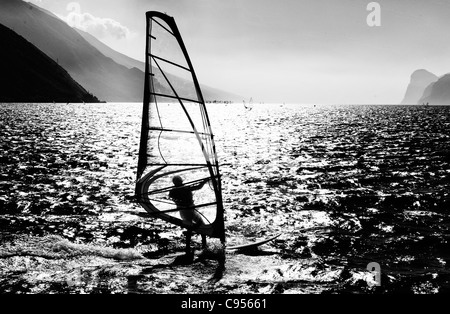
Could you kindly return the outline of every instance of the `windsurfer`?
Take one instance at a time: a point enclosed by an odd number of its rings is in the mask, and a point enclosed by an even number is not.
[[[195,205],[193,199],[193,191],[201,189],[205,184],[209,180],[204,180],[197,184],[188,186],[183,183],[183,179],[177,175],[171,179],[175,187],[169,193],[169,197],[174,201],[177,206],[177,210],[179,208],[181,219],[193,227],[187,229],[186,236],[186,254],[189,256],[193,255],[190,249],[190,242],[193,231],[197,228],[205,224],[203,219],[200,213],[195,209]],[[204,249],[206,246],[206,236],[202,233],[202,245]]]

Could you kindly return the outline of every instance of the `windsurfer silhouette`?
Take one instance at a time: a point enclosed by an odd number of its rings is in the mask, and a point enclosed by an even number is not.
[[[177,175],[172,178],[172,181],[175,187],[174,189],[170,190],[169,197],[174,201],[177,206],[179,210],[181,218],[192,227],[187,229],[186,236],[186,256],[192,259],[193,255],[190,249],[190,244],[191,238],[193,231],[199,227],[205,224],[203,219],[200,213],[195,209],[195,205],[193,199],[193,191],[201,189],[205,184],[209,180],[205,180],[197,184],[188,186],[183,183],[183,179]],[[206,236],[202,233],[202,247],[205,248],[206,246]]]

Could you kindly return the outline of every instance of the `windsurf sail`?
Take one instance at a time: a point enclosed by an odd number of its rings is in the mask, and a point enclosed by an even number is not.
[[[202,217],[204,224],[195,227],[194,231],[225,241],[221,181],[214,139],[204,99],[190,59],[174,19],[160,12],[151,11],[146,13],[147,26],[145,79],[141,134],[135,194],[138,202],[149,213],[166,221],[184,228],[194,228],[193,224],[182,217],[182,211],[193,211]],[[172,181],[175,175],[183,179],[183,188],[197,189],[193,192],[193,201],[189,206],[179,207],[170,196],[177,188]]]

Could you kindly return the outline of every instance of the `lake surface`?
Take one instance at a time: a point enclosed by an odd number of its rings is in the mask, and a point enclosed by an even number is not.
[[[244,243],[282,233],[278,239],[251,253],[228,252],[225,271],[218,277],[215,259],[197,262],[189,266],[170,266],[175,254],[183,251],[184,230],[148,216],[134,200],[134,194],[142,105],[133,103],[110,103],[106,104],[0,104],[0,293],[449,293],[450,232],[450,106],[326,105],[307,105],[255,104],[250,111],[241,104],[207,104],[221,168],[228,245]],[[367,267],[369,263],[379,263],[381,274],[381,283]],[[194,238],[194,244],[200,249],[200,239]]]

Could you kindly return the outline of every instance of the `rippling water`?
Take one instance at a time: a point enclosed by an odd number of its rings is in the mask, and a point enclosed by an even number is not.
[[[228,253],[226,270],[220,280],[209,281],[215,270],[215,263],[196,263],[189,268],[164,268],[172,254],[182,250],[183,230],[149,217],[133,200],[142,104],[0,104],[0,275],[0,293],[72,292],[77,293],[115,292],[122,293],[354,293],[441,293],[449,291],[450,125],[450,107],[362,105],[339,105],[333,106],[260,104],[247,111],[242,104],[207,104],[222,170],[228,244],[240,243],[282,232],[282,236],[251,255]],[[366,266],[372,262],[379,263],[381,270],[381,286],[376,285]]]

